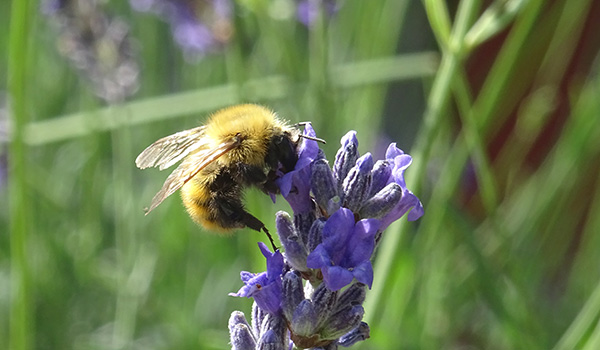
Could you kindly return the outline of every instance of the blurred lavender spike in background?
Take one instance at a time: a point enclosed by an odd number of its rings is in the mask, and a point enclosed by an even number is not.
[[[136,45],[131,37],[128,24],[120,18],[109,15],[97,1],[91,0],[47,0],[41,4],[41,10],[57,29],[58,33],[57,45],[59,53],[67,59],[90,83],[96,95],[109,103],[118,103],[137,92],[139,85],[139,75],[138,52]]]
[[[169,24],[174,41],[181,47],[186,58],[191,61],[196,61],[208,53],[221,51],[229,42],[234,34],[233,22],[233,5],[230,0],[130,0],[130,4],[136,11],[154,13]]]
[[[322,11],[325,16],[329,18],[335,15],[339,9],[339,1],[335,0],[304,0],[298,1],[297,10],[297,16],[298,20],[306,26],[309,27],[313,24],[320,12]]]

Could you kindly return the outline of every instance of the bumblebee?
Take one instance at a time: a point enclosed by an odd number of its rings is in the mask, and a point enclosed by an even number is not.
[[[144,150],[135,161],[138,168],[158,167],[161,171],[181,161],[180,165],[169,175],[160,191],[154,196],[146,214],[152,211],[169,196],[180,189],[183,203],[192,219],[205,228],[222,233],[246,227],[265,232],[274,248],[273,240],[265,226],[259,219],[246,211],[242,201],[243,191],[246,187],[255,186],[267,193],[279,193],[275,182],[277,170],[285,173],[293,170],[297,160],[297,147],[302,136],[298,127],[289,125],[277,117],[274,112],[262,106],[251,104],[243,104],[222,109],[214,113],[205,125],[176,133],[158,140]]]

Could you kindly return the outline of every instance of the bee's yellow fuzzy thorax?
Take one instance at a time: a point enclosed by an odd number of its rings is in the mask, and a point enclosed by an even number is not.
[[[229,140],[237,135],[243,139],[241,146],[229,152],[218,160],[220,164],[227,165],[236,162],[241,162],[253,165],[260,165],[264,163],[264,159],[268,150],[269,143],[274,134],[280,134],[284,125],[277,117],[274,112],[264,107],[252,104],[243,104],[234,106],[220,110],[211,116],[207,124],[206,135],[210,140],[212,147],[216,147],[223,142]]]

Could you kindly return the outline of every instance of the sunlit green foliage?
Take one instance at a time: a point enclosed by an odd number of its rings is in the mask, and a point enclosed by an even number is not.
[[[95,97],[84,77],[56,52],[56,29],[36,10],[36,1],[0,1],[0,116],[4,109],[12,124],[8,139],[0,117],[0,172],[4,166],[2,154],[8,153],[9,182],[0,182],[0,349],[228,349],[227,319],[233,310],[250,310],[250,301],[226,296],[240,287],[239,270],[264,271],[264,262],[255,243],[265,237],[246,229],[229,238],[206,233],[189,219],[175,195],[146,217],[142,213],[168,173],[134,168],[135,156],[157,138],[200,124],[212,110],[245,101],[266,104],[293,122],[312,120],[318,136],[330,142],[323,148],[332,160],[339,138],[352,128],[358,131],[363,151],[394,141],[415,159],[407,174],[408,187],[424,202],[425,216],[416,222],[400,222],[387,229],[375,263],[375,280],[366,302],[366,319],[371,327],[371,339],[354,347],[368,349],[600,349],[600,147],[599,4],[588,0],[426,1],[344,1],[338,13],[307,28],[291,14],[292,0],[236,1],[235,36],[223,50],[193,62],[186,61],[170,34],[168,25],[151,15],[133,12],[126,2],[109,1],[107,10],[128,22],[139,51],[140,91],[125,102],[108,105]],[[249,211],[273,228],[276,210],[288,210],[281,199],[273,206],[269,198],[253,190],[246,195]]]

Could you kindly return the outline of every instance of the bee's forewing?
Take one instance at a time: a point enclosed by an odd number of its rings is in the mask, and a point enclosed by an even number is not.
[[[200,150],[197,152],[190,155],[169,175],[160,191],[153,197],[151,204],[146,213],[147,214],[155,208],[165,199],[183,186],[188,181],[200,171],[236,146],[235,142],[225,142],[214,148]]]
[[[185,157],[191,152],[206,146],[204,135],[205,125],[199,127],[182,131],[165,137],[158,140],[148,147],[137,157],[135,162],[137,167],[142,169],[150,167],[154,167],[158,166],[161,171],[173,165]]]

